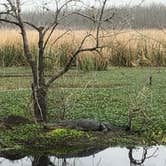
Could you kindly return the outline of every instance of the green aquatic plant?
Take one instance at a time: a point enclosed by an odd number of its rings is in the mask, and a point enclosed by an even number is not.
[[[74,138],[78,138],[86,135],[85,132],[81,131],[73,130],[74,129],[69,129],[57,128],[59,129],[55,129],[49,132],[48,131],[48,136],[50,136],[56,138],[62,138],[67,137],[67,138],[71,137]]]

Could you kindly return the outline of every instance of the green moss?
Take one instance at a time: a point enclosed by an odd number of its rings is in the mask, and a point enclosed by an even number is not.
[[[73,138],[77,138],[85,136],[87,136],[87,134],[85,132],[81,131],[74,130],[68,129],[64,129],[58,128],[60,129],[51,130],[53,131],[48,132],[48,136],[50,136],[54,138],[70,138],[68,137]]]

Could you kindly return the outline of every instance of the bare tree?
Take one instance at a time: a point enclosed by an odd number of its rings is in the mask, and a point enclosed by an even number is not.
[[[66,64],[63,69],[54,72],[54,73],[47,81],[45,77],[45,72],[44,59],[45,50],[50,40],[52,35],[58,26],[64,18],[66,18],[69,13],[65,13],[66,8],[73,6],[77,7],[78,2],[80,5],[81,1],[79,0],[61,0],[63,1],[57,0],[51,1],[51,5],[46,1],[42,4],[42,8],[43,12],[50,12],[55,15],[50,16],[54,19],[48,23],[40,25],[36,25],[33,23],[24,19],[23,14],[23,5],[26,5],[26,2],[21,0],[1,0],[0,13],[0,22],[3,22],[17,26],[20,29],[23,45],[24,54],[28,63],[31,68],[32,74],[32,85],[33,107],[35,118],[37,122],[47,122],[47,96],[48,90],[52,83],[60,77],[69,70],[71,65],[73,61],[81,52],[92,51],[100,51],[98,50],[104,47],[104,46],[100,44],[102,24],[107,21],[108,22],[112,17],[107,18],[104,15],[104,11],[106,7],[107,0],[99,0],[100,6],[96,8],[97,10],[93,16],[91,14],[90,16],[80,13],[78,9],[76,13],[71,11],[70,15],[77,14],[89,20],[93,23],[91,29],[83,38],[77,47],[73,52],[70,58]],[[37,58],[34,58],[34,54],[33,56],[28,39],[27,32],[27,26],[33,28],[38,34],[38,53]],[[95,44],[93,46],[85,47],[85,43],[89,38],[93,38],[95,40]]]

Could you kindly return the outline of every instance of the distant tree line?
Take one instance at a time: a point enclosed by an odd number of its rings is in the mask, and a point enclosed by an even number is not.
[[[111,23],[107,24],[107,19],[104,26],[106,28],[113,29],[126,28],[137,29],[166,28],[166,6],[162,4],[151,4],[153,5],[145,6],[129,7],[125,6],[121,7],[113,7],[106,10],[105,11],[104,15],[108,17],[108,16],[113,17],[110,19]],[[64,28],[69,27],[77,29],[86,29],[91,26],[89,25],[92,23],[88,18],[77,15],[77,10],[73,11],[64,11],[65,13],[69,13],[69,17],[62,20],[61,29]],[[46,24],[54,17],[52,12],[48,12],[43,14],[42,12],[37,12],[33,11],[35,12],[24,12],[24,18],[29,21],[37,25]],[[87,14],[91,14],[93,18],[97,17],[97,13],[95,13],[95,8],[92,7],[91,10],[82,10],[81,13],[85,15]],[[12,27],[11,25],[1,24],[0,23],[0,27]],[[79,12],[80,14],[80,9]]]

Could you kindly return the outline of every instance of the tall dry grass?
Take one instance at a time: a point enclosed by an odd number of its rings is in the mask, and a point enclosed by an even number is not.
[[[137,31],[131,30],[124,30],[120,32],[116,31],[110,31],[108,36],[105,36],[105,38],[101,38],[102,43],[108,46],[107,48],[101,50],[100,55],[96,52],[87,52],[79,55],[79,57],[73,62],[73,66],[77,66],[80,70],[105,70],[109,64],[117,66],[125,66],[129,67],[136,66],[166,66],[166,35],[163,31],[152,29],[154,30],[141,30]],[[69,32],[59,40],[57,40],[65,31],[58,30],[54,32],[54,33],[49,43],[45,53],[45,63],[48,68],[57,67],[61,67],[65,65],[72,53],[82,40],[86,33],[85,31],[79,31]],[[21,36],[18,30],[14,30],[0,29],[0,66],[20,66],[27,65],[26,61],[23,55]],[[38,36],[36,32],[28,30],[28,40],[30,44],[32,53],[33,53],[34,57],[37,56],[37,42]],[[89,38],[83,46],[92,46],[96,43],[93,38]]]

